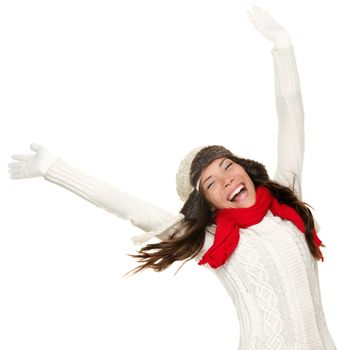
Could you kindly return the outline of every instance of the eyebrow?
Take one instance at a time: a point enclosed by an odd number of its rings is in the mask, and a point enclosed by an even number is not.
[[[219,167],[221,167],[225,160],[227,160],[227,158],[225,158],[219,163]],[[205,182],[211,178],[213,176],[211,175],[203,182],[203,187],[205,183]]]

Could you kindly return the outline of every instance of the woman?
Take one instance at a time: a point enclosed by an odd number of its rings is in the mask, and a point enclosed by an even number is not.
[[[184,204],[177,217],[84,173],[49,153],[46,148],[37,144],[30,145],[36,155],[12,155],[18,162],[8,164],[12,179],[18,179],[40,176],[69,190],[146,231],[143,235],[134,238],[134,243],[142,243],[155,236],[162,241],[141,247],[138,255],[131,255],[145,262],[136,271],[147,268],[162,271],[174,262],[193,258],[216,274],[230,295],[236,307],[241,328],[239,349],[323,349],[330,350],[336,348],[328,330],[322,306],[319,284],[317,260],[324,260],[319,246],[324,246],[316,233],[318,226],[310,210],[302,200],[301,184],[304,149],[304,118],[301,92],[293,50],[288,33],[267,13],[254,6],[248,16],[257,29],[275,45],[272,50],[275,72],[276,104],[279,122],[278,137],[278,166],[271,181],[263,164],[233,154],[224,147],[215,145],[196,148],[189,153],[180,164],[176,177],[177,191]]]

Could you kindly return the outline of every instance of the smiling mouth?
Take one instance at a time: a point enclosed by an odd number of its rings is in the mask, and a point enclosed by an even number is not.
[[[247,197],[248,193],[246,186],[243,182],[242,184],[238,186],[240,186],[243,185],[239,192],[234,195],[231,199],[228,200],[231,202],[238,202],[245,199]]]

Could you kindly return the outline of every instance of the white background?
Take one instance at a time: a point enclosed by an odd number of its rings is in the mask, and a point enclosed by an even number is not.
[[[348,158],[349,140],[349,21],[346,1],[270,1],[254,2],[186,0],[101,1],[1,1],[0,13],[1,126],[0,131],[0,203],[2,216],[0,231],[0,350],[22,349],[211,349],[230,350],[238,348],[239,326],[233,303],[215,275],[190,260],[174,275],[181,262],[160,273],[148,270],[127,279],[122,276],[137,265],[137,260],[126,255],[137,252],[130,237],[143,232],[128,222],[110,214],[66,190],[41,178],[11,180],[6,170],[12,154],[33,154],[28,145],[37,142],[79,169],[175,214],[180,210],[182,204],[175,191],[175,174],[180,160],[192,148],[208,144],[222,144],[238,155],[258,160],[265,164],[271,176],[276,167],[277,123],[275,104],[271,43],[257,31],[245,13],[254,3],[266,10],[288,30],[293,42],[303,95],[306,133],[303,181],[303,199],[314,208],[322,229],[319,236],[327,246],[324,250],[325,262],[319,264],[322,299],[329,329],[339,350],[348,348],[346,318],[348,314],[349,218]]]

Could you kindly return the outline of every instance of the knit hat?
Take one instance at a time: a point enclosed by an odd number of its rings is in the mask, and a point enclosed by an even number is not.
[[[224,157],[231,159],[245,168],[249,176],[266,180],[270,179],[264,166],[264,165],[255,161],[238,157],[233,154],[229,150],[222,146],[214,145],[206,146],[198,147],[190,151],[180,163],[176,175],[176,189],[179,196],[182,201],[185,202],[184,210],[187,214],[180,213],[174,221],[161,227],[155,231],[150,231],[138,236],[134,236],[132,239],[135,244],[140,244],[150,239],[155,236],[163,233],[168,230],[176,229],[177,224],[181,222],[184,218],[196,218],[196,207],[198,203],[199,195],[199,183],[202,172],[210,163],[216,159]]]
[[[193,190],[193,186],[191,184],[190,179],[190,175],[191,165],[194,158],[199,151],[205,147],[197,147],[187,154],[184,159],[180,162],[177,172],[176,177],[176,189],[179,196],[182,201],[185,202],[192,191]]]

